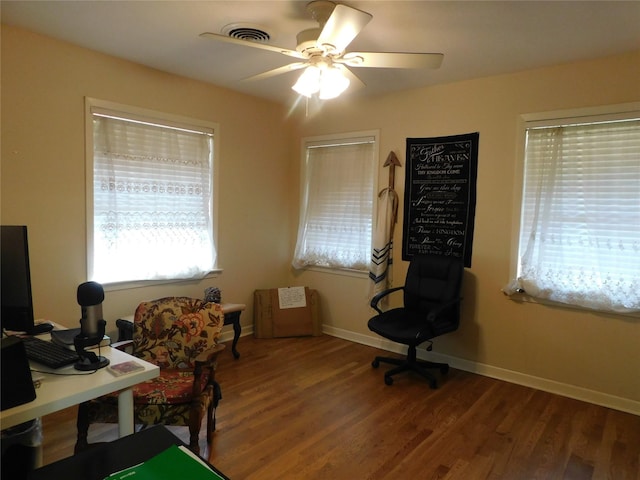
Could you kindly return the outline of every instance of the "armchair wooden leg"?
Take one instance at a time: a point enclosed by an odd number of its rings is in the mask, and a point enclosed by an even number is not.
[[[196,454],[199,455],[200,451],[199,444],[199,433],[200,427],[199,423],[196,425],[194,425],[197,421],[196,415],[189,419],[191,420],[189,426],[190,436],[189,449]]]
[[[203,418],[208,406],[207,404],[203,402],[202,397],[200,397],[192,403],[189,415],[189,423],[190,441],[189,446],[190,450],[199,455],[200,451],[199,444],[199,434]]]
[[[215,430],[215,408],[212,401],[208,407],[207,420],[206,428],[207,430],[207,443],[210,444],[213,438],[213,433]]]
[[[219,401],[222,397],[221,387],[215,380],[211,386],[212,398],[209,404],[208,410],[207,423],[207,441],[210,445],[213,439],[213,434],[216,429],[216,411]]]

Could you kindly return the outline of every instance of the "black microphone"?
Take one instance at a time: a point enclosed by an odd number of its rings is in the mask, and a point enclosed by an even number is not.
[[[77,301],[81,308],[81,318],[80,322],[81,328],[81,335],[85,337],[96,337],[99,333],[99,321],[103,320],[102,305],[104,298],[104,291],[102,286],[96,282],[86,282],[79,285],[77,291]]]
[[[102,303],[104,299],[104,292],[103,288],[99,283],[93,282],[86,282],[78,286],[77,295],[78,304],[81,306],[82,316],[80,320],[80,333],[74,337],[74,346],[79,356],[79,360],[74,366],[75,369],[83,371],[97,370],[106,366],[109,364],[109,359],[86,350],[86,346],[99,345],[104,337],[106,322],[102,317]]]

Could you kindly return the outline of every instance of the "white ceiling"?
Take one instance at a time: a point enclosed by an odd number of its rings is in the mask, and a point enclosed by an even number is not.
[[[437,52],[446,55],[440,70],[353,69],[367,86],[353,95],[374,95],[411,88],[450,82],[611,55],[640,49],[640,1],[510,1],[496,2],[474,1],[445,1],[356,0],[341,2],[372,14],[373,18],[346,50],[364,51]],[[297,32],[318,26],[306,10],[307,1],[190,1],[113,1],[1,1],[2,23],[20,26],[33,31],[161,70],[200,80],[287,104],[296,97],[290,88],[299,73],[293,72],[263,80],[247,82],[242,79],[289,63],[295,59],[276,53],[204,39],[198,35],[206,31],[218,33],[229,23],[246,23],[260,27],[271,35],[270,44],[295,50]]]

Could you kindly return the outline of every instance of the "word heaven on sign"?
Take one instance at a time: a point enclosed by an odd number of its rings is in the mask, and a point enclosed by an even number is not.
[[[471,259],[475,213],[478,148],[479,133],[433,138],[407,138],[402,259],[407,261],[417,254],[432,254],[462,258],[466,267],[471,267]]]

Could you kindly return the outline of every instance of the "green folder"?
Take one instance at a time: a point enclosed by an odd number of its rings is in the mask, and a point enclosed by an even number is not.
[[[173,445],[161,453],[155,456],[143,463],[115,473],[105,478],[105,480],[180,480],[184,479],[195,480],[223,480],[223,477],[177,446]]]

